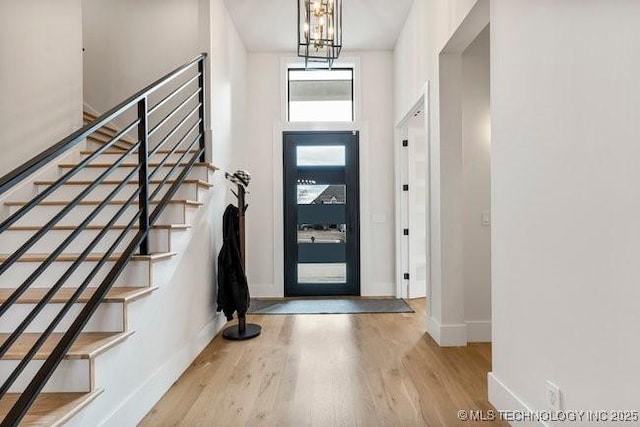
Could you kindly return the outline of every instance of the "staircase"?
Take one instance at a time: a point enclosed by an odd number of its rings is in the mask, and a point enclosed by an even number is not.
[[[137,349],[131,338],[137,332],[131,321],[154,309],[154,296],[176,269],[177,259],[193,235],[192,225],[201,207],[208,200],[215,166],[204,162],[204,58],[202,54],[99,117],[88,112],[84,113],[85,127],[0,179],[0,200],[6,212],[0,221],[0,426],[50,426],[68,423],[82,425],[85,421],[76,418],[113,383],[114,369],[135,369]],[[137,344],[144,343],[144,337],[137,337]]]
[[[115,124],[107,123],[86,138],[88,145],[98,148],[110,142],[122,129],[119,129]],[[131,148],[136,142],[131,138],[125,136],[113,144],[114,149],[127,150]],[[89,111],[85,108],[83,112],[83,122],[85,126],[93,123],[97,120],[99,115]]]

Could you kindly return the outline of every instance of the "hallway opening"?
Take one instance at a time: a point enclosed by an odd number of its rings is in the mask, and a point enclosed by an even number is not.
[[[439,178],[441,270],[439,280],[441,284],[437,297],[431,299],[431,315],[436,321],[430,322],[430,335],[439,338],[440,345],[465,345],[469,342],[491,342],[491,141],[490,118],[490,29],[487,16],[479,13],[463,23],[439,55],[440,116],[439,171],[435,172]]]

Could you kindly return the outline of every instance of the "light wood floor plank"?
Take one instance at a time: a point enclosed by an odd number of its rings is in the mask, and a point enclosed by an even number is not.
[[[451,426],[471,426],[458,420],[457,413],[460,409],[493,410],[487,399],[486,373],[491,369],[490,344],[472,344],[463,348],[440,348],[426,333],[425,299],[410,301],[417,313],[274,316],[252,315],[250,321],[263,325],[263,334],[256,339],[243,342],[228,342],[218,335],[139,425],[144,426]],[[483,422],[482,426],[507,425],[499,422]]]

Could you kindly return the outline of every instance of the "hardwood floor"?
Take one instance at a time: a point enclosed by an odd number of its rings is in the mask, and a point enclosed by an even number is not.
[[[250,321],[263,325],[263,334],[254,340],[239,342],[225,341],[219,334],[139,425],[144,426],[288,426],[470,426],[475,423],[458,421],[457,412],[462,409],[492,410],[487,400],[486,375],[492,365],[490,344],[473,344],[463,348],[440,348],[426,333],[425,299],[409,302],[417,313],[274,316],[252,315]],[[481,426],[506,425],[498,422],[482,422]]]

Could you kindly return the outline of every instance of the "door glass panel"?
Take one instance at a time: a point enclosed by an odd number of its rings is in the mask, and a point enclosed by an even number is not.
[[[345,204],[346,200],[346,185],[316,185],[298,184],[297,189],[297,201],[298,205],[321,204]]]
[[[347,279],[347,272],[346,263],[298,263],[298,283],[345,283]]]
[[[296,147],[297,151],[297,166],[345,166],[346,157],[345,154],[345,146],[300,146]]]
[[[326,243],[346,243],[346,224],[300,224],[298,227],[298,243],[315,243],[319,244]]]

